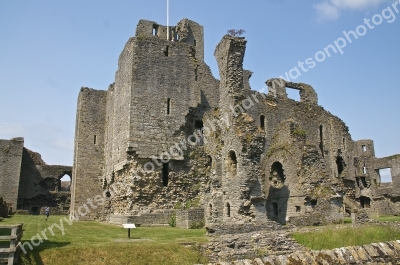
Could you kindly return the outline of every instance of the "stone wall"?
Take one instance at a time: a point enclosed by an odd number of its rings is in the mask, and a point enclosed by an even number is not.
[[[7,217],[8,217],[8,209],[7,204],[0,195],[0,217],[4,218]]]
[[[245,265],[249,264],[266,265],[286,264],[287,265],[330,264],[328,265],[351,264],[399,264],[398,262],[400,258],[400,242],[398,239],[397,241],[393,241],[360,246],[343,247],[331,250],[311,251],[297,251],[293,253],[285,255],[272,255],[262,258],[238,260],[229,262],[208,263],[210,265],[237,265],[241,264]]]
[[[189,228],[198,228],[203,227],[205,223],[204,210],[203,208],[192,208],[194,209],[182,210],[177,210],[176,213],[176,227],[184,228],[188,229]]]
[[[81,208],[90,203],[97,196],[103,196],[102,183],[102,172],[104,157],[104,141],[106,116],[106,91],[102,91],[86,88],[81,88],[78,99],[78,103],[76,120],[73,170],[71,192],[71,211],[78,213],[80,215],[79,219],[92,219],[97,218],[101,209],[92,207],[89,210]]]
[[[10,140],[0,140],[0,194],[7,203],[10,212],[14,212],[17,208],[20,182],[21,164],[23,152],[24,140],[21,136],[18,138],[14,138]]]
[[[206,226],[210,227],[224,223],[241,224],[272,220],[283,224],[312,225],[342,222],[344,204],[351,202],[352,208],[368,208],[385,213],[400,214],[400,163],[399,156],[376,158],[373,141],[368,139],[353,141],[345,123],[318,104],[318,95],[312,86],[302,83],[293,83],[277,78],[267,79],[268,94],[252,91],[249,82],[252,72],[242,68],[247,41],[243,37],[223,36],[214,53],[219,69],[220,81],[214,78],[204,60],[203,26],[184,18],[177,25],[168,28],[151,21],[142,20],[138,23],[135,36],[128,40],[119,58],[115,81],[106,92],[83,88],[79,95],[75,144],[73,200],[74,210],[88,198],[100,193],[99,182],[107,199],[101,214],[106,221],[110,214],[119,215],[139,216],[159,210],[172,210],[178,204],[195,204],[205,209]],[[393,181],[389,184],[381,183],[378,171],[382,168],[392,168]],[[301,100],[296,101],[287,97],[287,89],[297,90]],[[98,144],[91,143],[95,134]]]
[[[32,214],[39,214],[41,208],[46,206],[55,208],[59,212],[68,213],[70,202],[70,191],[61,191],[61,183],[60,179],[65,175],[72,176],[72,167],[68,166],[54,165],[47,165],[42,159],[40,154],[25,148],[23,150],[21,169],[21,171],[18,204],[18,209],[23,210],[27,210]]]

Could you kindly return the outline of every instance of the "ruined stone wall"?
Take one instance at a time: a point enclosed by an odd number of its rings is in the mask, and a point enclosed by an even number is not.
[[[137,28],[136,36],[130,39],[121,54],[115,84],[111,85],[107,93],[107,110],[104,185],[105,189],[112,197],[106,211],[118,214],[129,212],[133,214],[151,209],[171,209],[176,204],[197,199],[203,180],[200,176],[205,176],[205,168],[208,160],[201,146],[201,139],[199,139],[199,148],[189,145],[187,139],[202,127],[202,119],[205,112],[217,106],[219,101],[218,82],[212,75],[209,68],[198,55],[197,49],[202,49],[202,26],[188,20],[184,20],[179,23],[178,41],[168,41],[160,35],[161,26],[149,21],[140,21]],[[170,151],[177,145],[183,145],[180,152]],[[139,179],[132,180],[136,172],[140,172]],[[156,34],[151,34],[153,27],[158,27]],[[167,176],[163,178],[163,168],[168,171]]]
[[[22,156],[23,153],[24,139],[21,137],[17,138],[14,138],[10,140],[0,140],[0,194],[7,203],[9,208],[13,213],[17,208],[19,187],[21,166]]]
[[[86,88],[81,88],[78,99],[75,136],[75,140],[74,159],[71,194],[71,210],[78,211],[80,206],[96,196],[103,194],[101,179],[104,159],[104,143],[106,112],[106,91],[102,91]],[[83,216],[81,214],[82,219],[86,218],[91,219],[96,218],[98,209],[91,209],[91,211]],[[82,214],[88,210],[81,210]]]
[[[32,214],[39,214],[41,208],[46,206],[58,208],[68,211],[70,202],[70,192],[66,191],[61,191],[61,183],[60,179],[66,174],[72,177],[72,167],[68,166],[54,165],[47,165],[42,159],[40,154],[25,148],[24,147],[23,152],[21,168],[20,186],[19,190],[18,209],[27,210]]]
[[[218,110],[209,111],[205,118],[207,126],[211,128],[211,132],[205,135],[206,149],[212,158],[212,166],[209,187],[206,191],[205,201],[206,207],[206,222],[209,226],[222,222],[242,223],[251,219],[259,212],[255,209],[260,206],[261,188],[256,177],[261,173],[259,164],[261,153],[265,140],[260,134],[252,118],[248,114],[233,115],[231,109],[249,93],[249,86],[243,85],[248,82],[249,72],[245,72],[242,67],[246,40],[242,38],[232,38],[226,34],[217,47],[215,53],[220,73],[220,100]]]
[[[204,226],[205,221],[204,210],[203,208],[192,208],[194,209],[182,210],[177,210],[176,213],[176,227],[184,228],[188,229],[189,228],[199,228],[203,226]]]
[[[360,246],[353,246],[338,248],[330,250],[312,251],[297,251],[292,254],[274,255],[253,259],[247,259],[224,262],[223,265],[244,264],[257,264],[262,265],[285,264],[397,264],[400,257],[400,243],[397,241],[392,241],[388,242],[376,243]],[[215,265],[222,263],[210,263]]]

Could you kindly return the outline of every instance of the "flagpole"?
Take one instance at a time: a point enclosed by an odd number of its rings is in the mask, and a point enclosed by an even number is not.
[[[169,0],[167,0],[167,40],[169,40]]]

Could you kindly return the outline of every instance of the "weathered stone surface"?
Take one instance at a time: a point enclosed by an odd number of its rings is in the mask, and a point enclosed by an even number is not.
[[[65,214],[69,212],[70,198],[70,194],[69,190],[63,190],[60,179],[66,174],[71,176],[72,170],[70,166],[48,165],[43,161],[40,154],[32,151],[24,147],[24,139],[22,137],[9,140],[0,140],[0,194],[7,203],[9,213],[26,211],[31,214],[39,214],[41,208],[47,206],[51,207],[53,213]]]
[[[273,255],[267,256],[261,259],[257,258],[251,261],[247,260],[237,260],[225,264],[243,264],[243,262],[249,262],[249,264],[264,264],[279,265],[283,264],[288,265],[328,265],[351,264],[399,264],[400,256],[399,254],[392,251],[385,252],[379,251],[369,256],[364,254],[369,250],[382,247],[385,248],[390,245],[395,245],[394,241],[376,244],[366,245],[358,247],[345,247],[331,250],[313,251],[307,251],[297,252],[290,254],[277,256]],[[218,264],[220,263],[211,263],[211,265]]]

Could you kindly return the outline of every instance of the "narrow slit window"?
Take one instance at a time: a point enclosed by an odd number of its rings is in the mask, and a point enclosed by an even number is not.
[[[163,174],[163,186],[166,187],[168,186],[168,182],[169,168],[169,163],[163,163],[162,176]]]
[[[194,40],[194,44],[192,45],[196,46],[196,40]]]
[[[95,134],[93,140],[94,144],[96,144],[97,140],[97,136]]]
[[[323,142],[323,127],[321,124],[319,127],[319,131],[320,141],[319,145],[322,155],[322,157],[324,157],[324,153]]]
[[[171,109],[171,99],[169,98],[167,98],[167,113],[169,116]]]
[[[260,126],[263,131],[265,128],[265,117],[266,116],[262,115],[260,117]]]
[[[229,217],[230,217],[230,205],[228,202],[226,205],[226,216]]]
[[[169,45],[165,46],[164,55],[168,57],[169,55],[169,46],[167,46]]]

